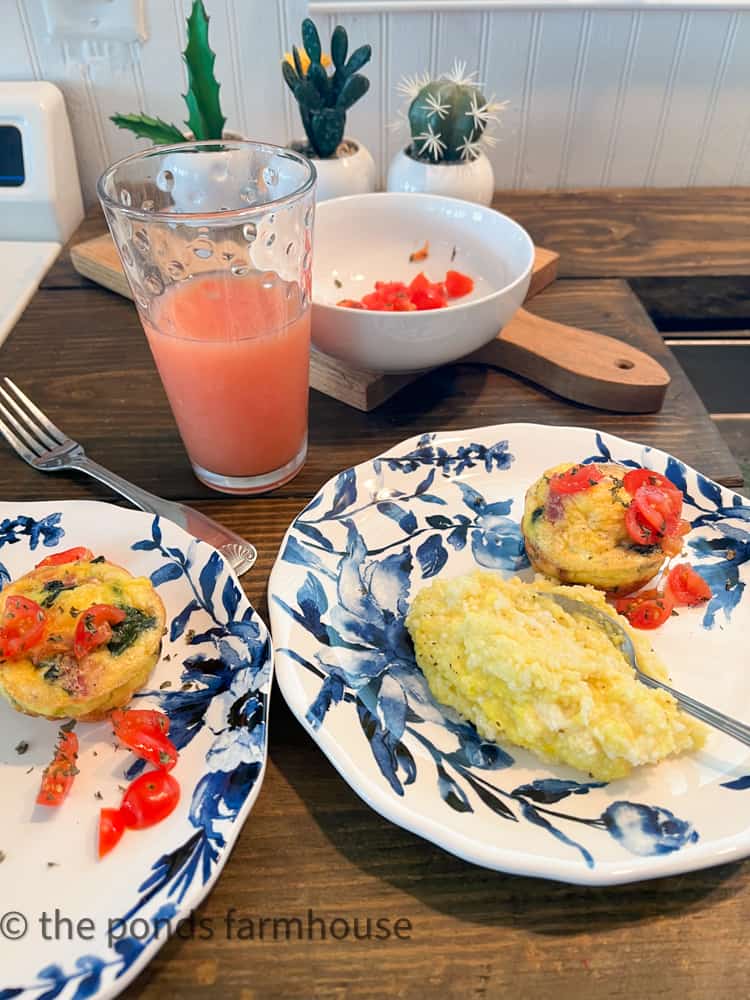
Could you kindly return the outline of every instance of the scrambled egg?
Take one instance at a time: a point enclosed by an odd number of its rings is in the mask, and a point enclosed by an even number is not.
[[[102,719],[110,710],[126,703],[135,691],[145,683],[159,657],[165,614],[164,605],[148,579],[134,577],[125,570],[105,561],[84,561],[35,569],[4,588],[0,594],[0,611],[4,608],[7,597],[13,594],[23,595],[41,605],[47,616],[46,636],[38,646],[13,659],[0,661],[0,691],[14,708],[27,714],[56,718]],[[126,613],[123,623],[112,626],[112,639],[78,660],[73,654],[73,637],[80,614],[95,604],[115,605]]]
[[[586,584],[614,593],[629,593],[639,588],[659,572],[665,557],[661,547],[637,545],[630,538],[625,525],[625,511],[632,499],[621,483],[628,469],[613,463],[597,463],[604,476],[600,482],[581,492],[559,496],[550,495],[549,477],[572,467],[574,463],[568,462],[546,471],[527,491],[522,526],[526,550],[532,564],[537,571],[565,583]]]
[[[516,577],[506,581],[497,573],[482,570],[451,580],[437,580],[416,595],[406,620],[419,664],[436,699],[472,722],[482,737],[492,740],[505,739],[553,761],[565,763],[606,782],[627,775],[632,768],[700,747],[704,739],[703,727],[679,710],[673,698],[665,692],[650,689],[637,680],[626,659],[594,622],[573,616],[544,595],[556,592],[583,600],[615,617],[632,638],[641,668],[657,679],[667,680],[666,671],[645,640],[609,607],[601,593],[589,587],[562,587],[546,581],[525,583]]]

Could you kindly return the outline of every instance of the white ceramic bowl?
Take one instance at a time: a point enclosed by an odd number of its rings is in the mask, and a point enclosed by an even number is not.
[[[312,339],[316,348],[355,367],[381,372],[418,371],[454,361],[491,342],[525,299],[532,268],[535,248],[523,227],[497,211],[457,199],[425,194],[379,193],[338,198],[318,204],[316,210],[313,274]],[[399,280],[408,282],[422,269],[432,281],[442,280],[450,267],[470,275],[475,281],[474,292],[443,309],[398,313],[369,311],[336,306],[340,299],[360,299],[374,288],[375,280]],[[428,259],[411,263],[408,256],[429,240]]]

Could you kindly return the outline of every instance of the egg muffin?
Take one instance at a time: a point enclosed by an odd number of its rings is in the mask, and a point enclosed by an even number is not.
[[[670,693],[651,689],[639,681],[621,651],[596,622],[563,609],[549,596],[556,593],[583,601],[614,618],[631,636],[641,668],[653,677],[668,681],[666,669],[650,648],[647,639],[610,608],[601,592],[588,587],[558,585],[544,580],[529,584],[516,577],[505,581],[498,573],[482,570],[450,580],[438,579],[417,593],[405,620],[414,644],[417,660],[437,701],[451,707],[475,725],[480,735],[488,740],[508,740],[547,759],[567,764],[605,782],[625,776],[635,767],[699,748],[705,740],[705,728],[680,710]]]
[[[165,621],[164,606],[149,579],[133,577],[127,570],[90,555],[76,561],[39,566],[0,591],[0,649],[4,658],[0,660],[0,692],[17,711],[51,719],[70,718],[95,721],[128,702],[134,692],[144,685],[159,657]]]
[[[564,463],[545,472],[527,491],[521,527],[529,560],[537,571],[560,582],[587,585],[616,594],[630,593],[642,586],[660,571],[666,555],[659,544],[641,545],[633,541],[626,527],[625,514],[633,498],[622,484],[628,469],[614,463],[596,463],[602,479],[579,492],[558,495],[550,490],[550,478],[574,468],[574,463]]]

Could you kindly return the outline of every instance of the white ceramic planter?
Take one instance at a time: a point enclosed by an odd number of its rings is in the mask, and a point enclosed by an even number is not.
[[[317,172],[316,200],[320,202],[333,198],[349,195],[371,193],[376,189],[376,168],[374,160],[368,149],[362,144],[346,138],[340,146],[354,148],[354,152],[342,152],[335,157],[324,159],[311,157]],[[304,151],[305,143],[294,143],[293,147]]]
[[[202,156],[205,169],[198,184],[194,171],[185,169],[184,156],[165,157],[156,185],[162,187],[165,183],[169,184],[175,209],[181,213],[201,212],[217,205],[226,189],[228,182],[238,190],[246,183],[246,171],[244,163],[238,160],[234,170],[223,153],[203,152]],[[222,138],[229,140],[244,140],[245,137],[233,131],[225,130]],[[195,141],[189,131],[186,135],[186,141]]]
[[[415,159],[402,150],[396,154],[390,165],[387,182],[387,190],[397,192],[426,193],[458,198],[486,205],[491,203],[494,192],[494,175],[489,159],[482,151],[476,160],[464,162],[431,163]]]

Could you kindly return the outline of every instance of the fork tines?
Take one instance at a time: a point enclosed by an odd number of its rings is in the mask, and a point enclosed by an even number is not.
[[[0,386],[0,432],[10,446],[28,463],[50,451],[70,442],[69,438],[46,416],[10,378],[4,377]]]

